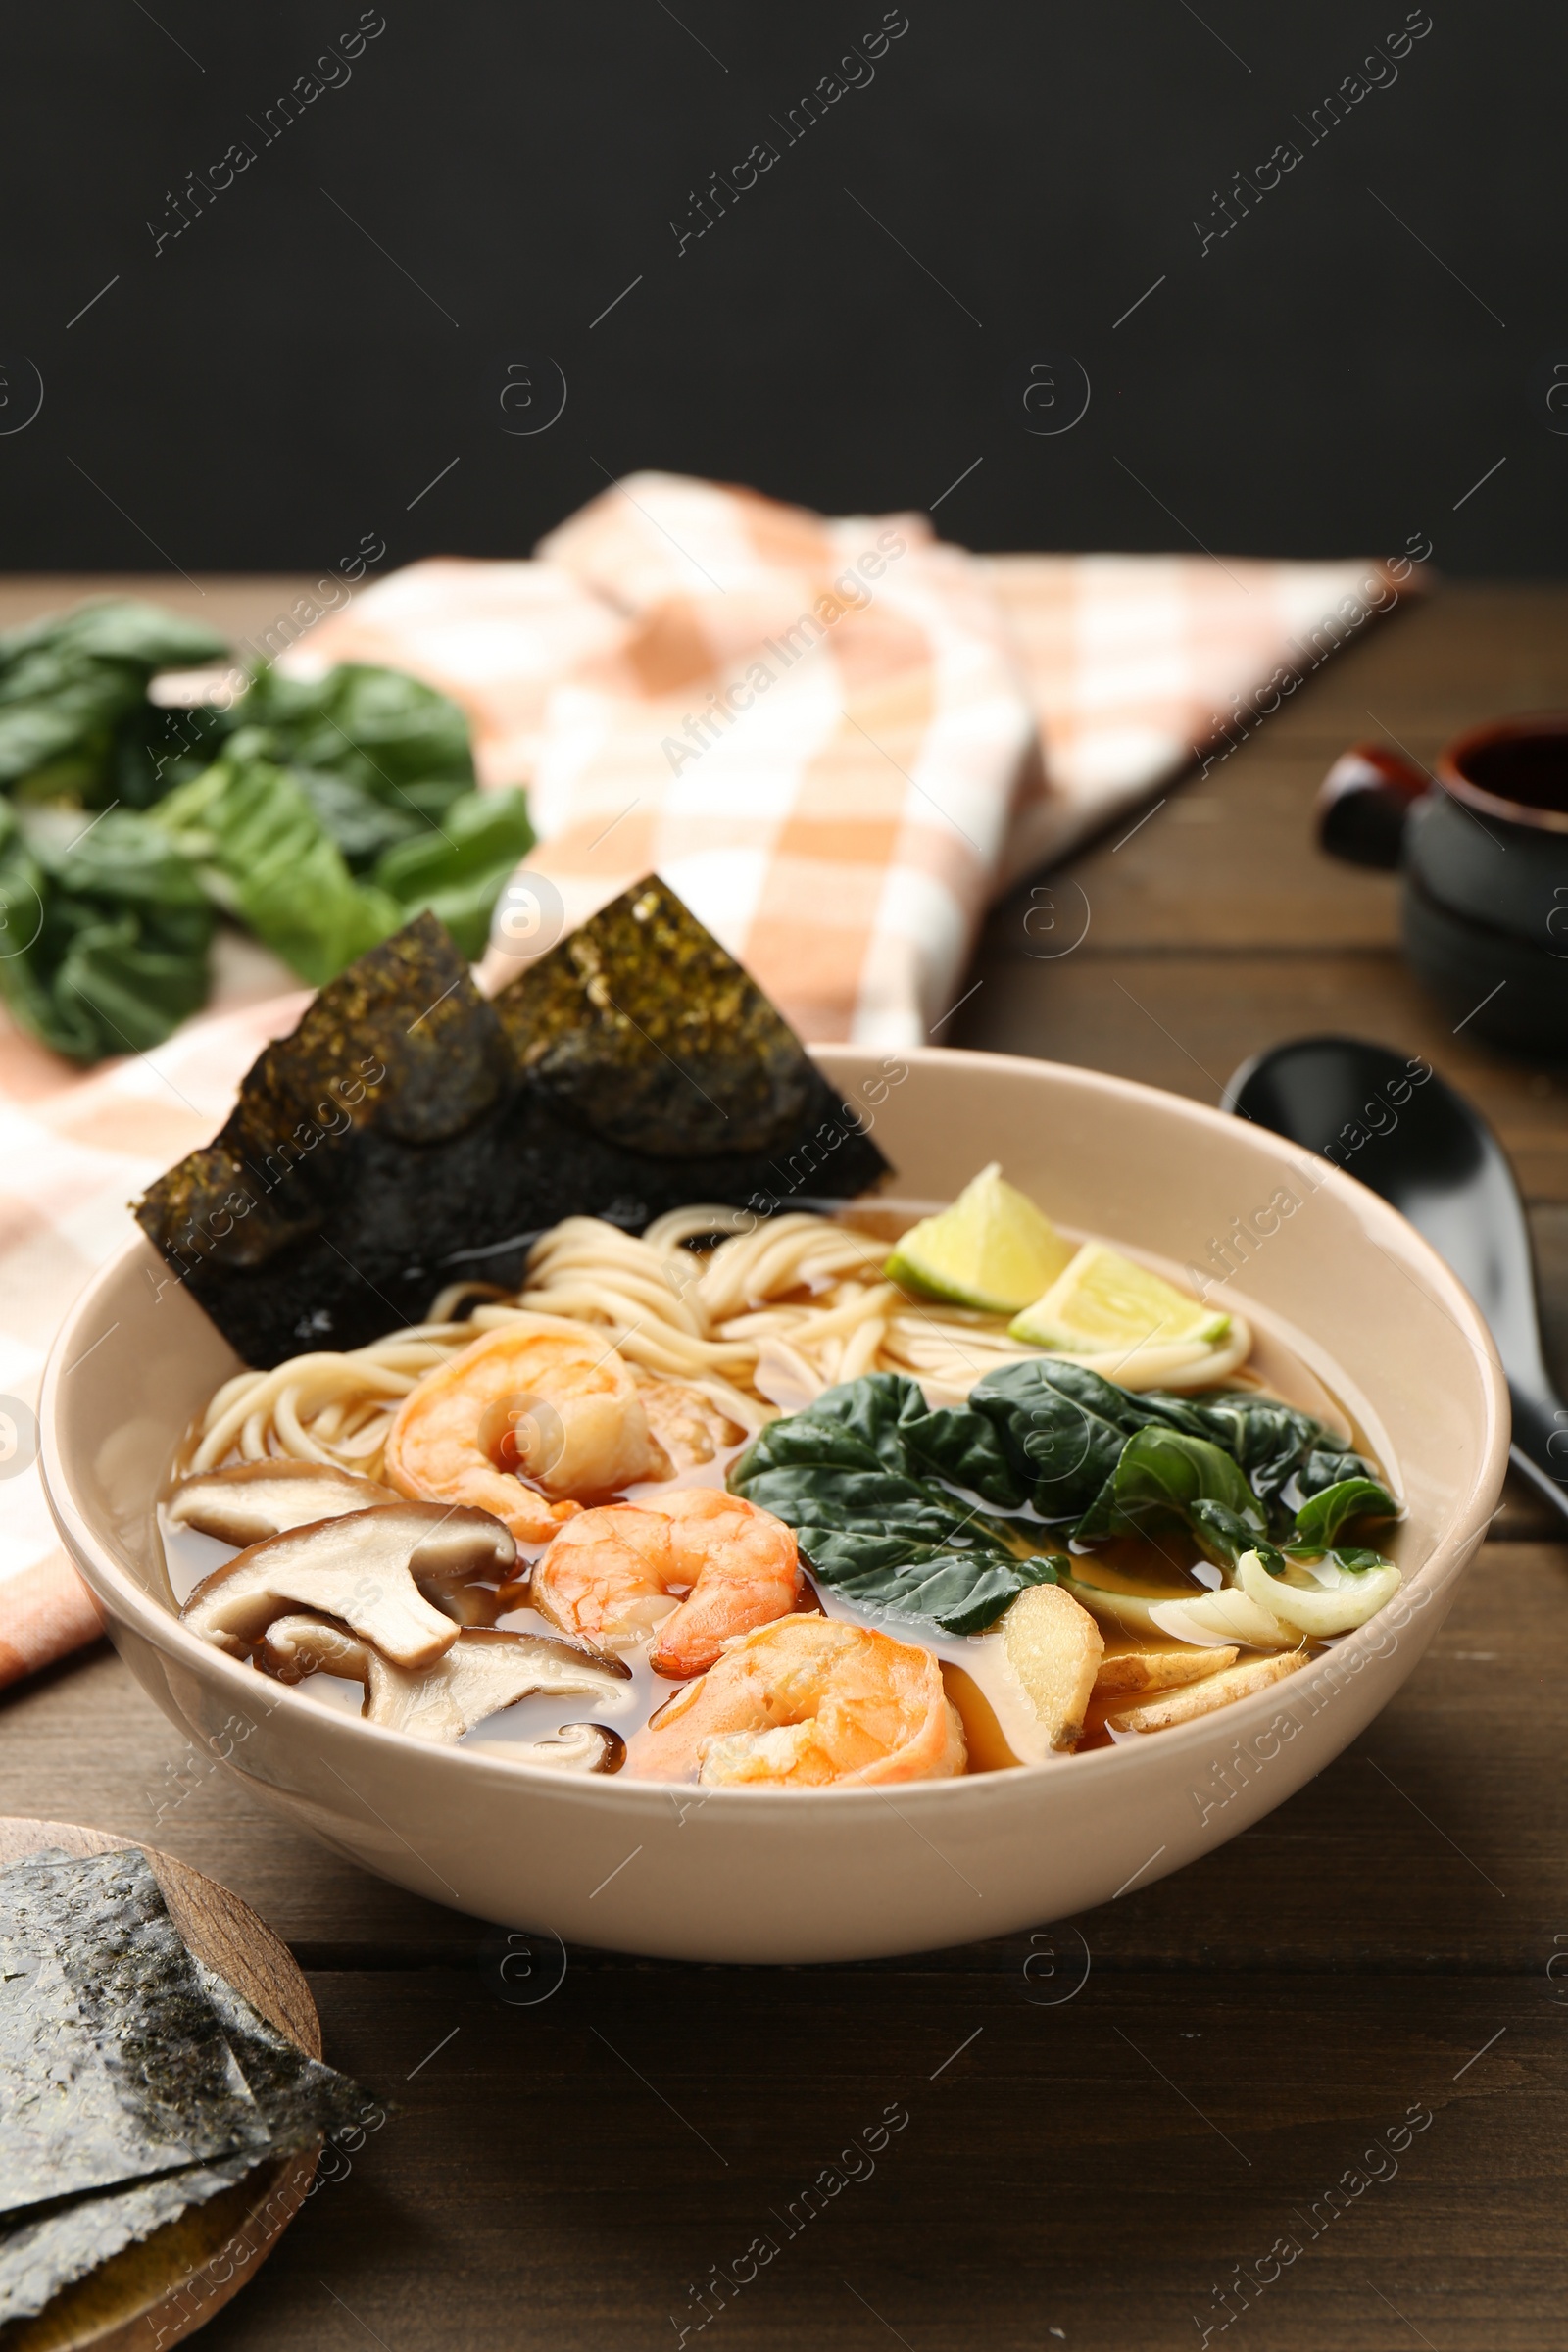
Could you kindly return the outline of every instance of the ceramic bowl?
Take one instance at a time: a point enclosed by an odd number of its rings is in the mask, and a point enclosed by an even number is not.
[[[1568,714],[1527,712],[1487,723],[1458,736],[1439,753],[1432,776],[1386,744],[1358,744],[1333,764],[1319,796],[1317,825],[1320,846],[1352,863],[1403,869],[1401,923],[1405,951],[1415,972],[1450,1013],[1494,1043],[1548,1056],[1559,1054],[1568,1019]]]
[[[1409,1675],[1444,1617],[1497,1501],[1508,1454],[1507,1394],[1489,1334],[1467,1294],[1415,1231],[1368,1189],[1262,1129],[1179,1098],[1083,1069],[1004,1056],[926,1049],[900,1061],[838,1047],[818,1054],[836,1085],[877,1104],[874,1130],[907,1198],[948,1199],[990,1157],[1068,1226],[1116,1240],[1251,1316],[1265,1350],[1283,1344],[1351,1415],[1408,1505],[1392,1544],[1407,1581],[1386,1611],[1282,1685],[1178,1729],[1048,1764],[882,1790],[710,1790],[554,1775],[370,1726],[264,1679],[187,1633],[172,1611],[154,1502],[179,1433],[237,1361],[214,1327],[138,1238],[95,1277],[64,1325],[46,1374],[40,1413],[44,1478],[63,1539],[107,1612],[112,1639],[142,1684],[181,1731],[224,1759],[261,1800],[376,1874],[482,1919],[627,1951],[704,1961],[822,1962],[947,1946],[1074,1914],[1164,1875],[1247,1829],[1344,1750]]]
[[[1406,875],[1400,909],[1401,939],[1412,969],[1453,1020],[1494,1044],[1530,1055],[1559,1059],[1568,1034],[1568,949],[1540,944],[1509,930],[1468,918],[1430,894],[1413,871]]]

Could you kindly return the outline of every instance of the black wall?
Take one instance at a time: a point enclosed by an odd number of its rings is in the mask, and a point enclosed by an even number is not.
[[[906,0],[907,27],[791,143],[790,112],[884,23],[883,3],[777,8],[719,0],[552,0],[552,6],[379,0],[357,57],[360,0],[201,7],[194,0],[34,2],[8,14],[0,163],[8,186],[0,328],[0,566],[244,568],[323,565],[379,535],[393,563],[435,550],[515,555],[615,473],[646,465],[717,475],[833,511],[933,505],[947,533],[975,546],[1387,554],[1422,533],[1448,572],[1558,571],[1568,543],[1568,256],[1564,231],[1563,8],[1426,0],[1407,43],[1405,0],[1038,0],[1028,7]],[[703,234],[692,198],[764,143],[778,156]],[[334,74],[283,128],[284,92]]]

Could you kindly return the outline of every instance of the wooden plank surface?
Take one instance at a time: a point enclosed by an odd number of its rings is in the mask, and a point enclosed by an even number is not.
[[[60,1814],[152,1840],[226,1881],[288,1938],[311,1977],[331,2058],[400,2104],[209,2331],[219,2345],[434,2352],[492,2344],[581,2351],[715,2339],[733,2347],[1052,2352],[1245,2340],[1258,2352],[1429,2344],[1441,2352],[1535,2352],[1563,2343],[1564,2055],[1568,2034],[1568,1795],[1560,1698],[1568,1669],[1568,1548],[1531,1496],[1514,1494],[1427,1661],[1362,1740],[1288,1804],[1200,1864],[1071,1924],[884,1965],[804,1970],[691,1969],[536,1943],[530,2003],[504,2003],[478,1924],[376,1883],[270,1817],[241,1784],[184,1742],[103,1648],[0,1698],[0,1810]],[[1502,710],[1568,705],[1568,589],[1462,586],[1368,635],[1230,759],[994,912],[967,985],[983,983],[942,1037],[1109,1068],[1210,1102],[1242,1057],[1287,1035],[1337,1027],[1422,1053],[1485,1107],[1513,1155],[1532,1207],[1552,1347],[1568,1370],[1568,1071],[1505,1061],[1432,1006],[1399,962],[1393,886],[1322,860],[1309,843],[1311,795],[1335,752],[1380,725],[1425,760],[1458,725]],[[152,582],[139,589],[253,632],[289,608],[301,581]],[[73,600],[84,581],[0,584],[0,626]],[[1076,921],[1088,901],[1088,934],[1060,956],[1045,918]]]

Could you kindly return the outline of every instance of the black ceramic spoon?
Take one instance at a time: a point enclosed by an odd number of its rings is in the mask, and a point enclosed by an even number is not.
[[[1411,1077],[1426,1066],[1369,1042],[1328,1035],[1287,1042],[1254,1057],[1233,1073],[1221,1105],[1334,1160],[1396,1206],[1425,1237],[1469,1290],[1491,1327],[1508,1380],[1513,1417],[1511,1460],[1535,1488],[1568,1517],[1568,1412],[1543,1360],[1531,1245],[1525,1215],[1509,1163],[1491,1129],[1467,1102],[1434,1073],[1412,1086]]]

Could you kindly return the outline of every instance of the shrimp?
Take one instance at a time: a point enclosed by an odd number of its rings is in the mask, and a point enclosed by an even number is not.
[[[658,1781],[698,1781],[706,1786],[789,1788],[866,1786],[957,1775],[967,1767],[961,1720],[946,1696],[939,1661],[932,1653],[873,1630],[816,1616],[797,1613],[734,1641],[705,1677],[676,1694],[630,1742],[625,1769],[632,1775]]]
[[[522,1542],[545,1541],[581,1506],[577,1498],[673,1475],[669,1459],[651,1432],[637,1389],[620,1357],[592,1340],[507,1326],[486,1335],[419,1381],[401,1404],[386,1442],[383,1475],[397,1492],[411,1498],[474,1505],[492,1512]]]
[[[649,1497],[635,1505],[614,1505],[585,1512],[561,1529],[531,1575],[532,1605],[563,1631],[612,1652],[634,1646],[657,1625],[660,1633],[649,1659],[656,1673],[680,1681],[703,1673],[718,1659],[726,1641],[799,1610],[806,1596],[794,1532],[767,1512],[713,1488],[690,1488]],[[671,1596],[687,1593],[671,1613]]]
[[[679,1471],[714,1459],[715,1451],[736,1446],[746,1432],[728,1418],[712,1398],[697,1387],[670,1377],[639,1368],[632,1374],[654,1436]]]

